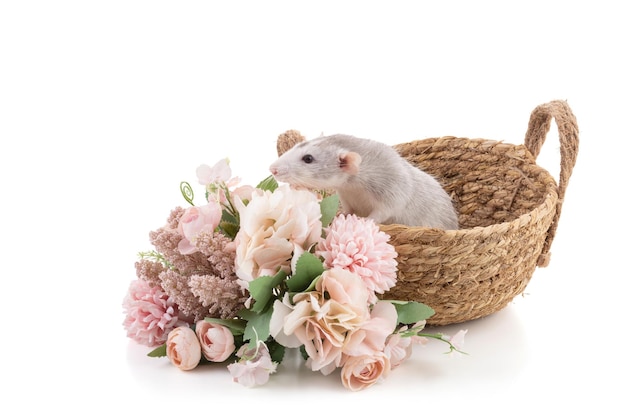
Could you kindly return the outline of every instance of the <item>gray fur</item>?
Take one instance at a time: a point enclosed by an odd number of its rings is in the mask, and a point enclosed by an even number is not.
[[[435,178],[412,165],[398,154],[391,146],[368,139],[362,139],[347,135],[338,134],[318,138],[300,143],[282,155],[270,166],[270,170],[277,180],[294,186],[318,190],[331,189],[337,192],[344,212],[371,218],[379,224],[399,224],[447,229],[458,229],[458,219],[450,197]],[[358,154],[361,160],[356,172],[351,173],[342,168],[340,164],[341,156],[350,152]],[[312,155],[313,161],[309,163],[303,161],[304,155]]]

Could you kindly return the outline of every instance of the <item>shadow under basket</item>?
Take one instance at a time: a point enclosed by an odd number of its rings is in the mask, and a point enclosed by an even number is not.
[[[436,313],[427,321],[432,325],[445,325],[459,323],[483,317],[499,311],[525,290],[536,267],[546,267],[550,259],[550,247],[555,235],[567,186],[578,152],[578,129],[576,119],[567,102],[556,100],[536,107],[531,114],[524,145],[515,145],[487,139],[472,139],[449,136],[419,140],[392,146],[407,160],[438,179],[453,200],[459,216],[460,230],[447,230],[399,225],[381,225],[380,229],[388,234],[398,254],[398,269],[397,284],[382,298],[419,301],[432,307]],[[546,137],[553,118],[559,133],[561,164],[558,184],[549,172],[535,163]],[[297,131],[291,130],[279,135],[277,147],[279,155],[304,139]]]

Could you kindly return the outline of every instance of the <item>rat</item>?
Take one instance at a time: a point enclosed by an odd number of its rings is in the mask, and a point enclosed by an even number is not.
[[[365,139],[343,134],[335,134],[300,142],[284,153],[270,166],[270,172],[277,181],[287,183],[295,187],[316,190],[334,190],[338,195],[342,210],[346,213],[369,218],[380,224],[397,224],[445,229],[458,229],[458,217],[450,197],[434,177],[408,162],[393,147],[371,139]]]

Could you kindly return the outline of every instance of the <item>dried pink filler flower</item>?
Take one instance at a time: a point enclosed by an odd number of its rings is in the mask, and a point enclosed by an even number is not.
[[[123,325],[127,332],[128,337],[145,346],[152,347],[163,344],[167,339],[168,334],[172,329],[181,325],[186,325],[185,321],[179,320],[177,307],[168,295],[158,286],[151,287],[145,280],[132,280],[127,294],[123,301],[123,306],[126,316]]]
[[[138,278],[147,282],[152,286],[156,285],[160,285],[160,275],[165,269],[163,264],[145,259],[141,259],[135,263],[136,275]]]
[[[382,294],[396,284],[397,261],[396,262],[397,253],[392,245],[388,243],[390,236],[382,232],[373,220],[356,216],[351,214],[346,216],[340,213],[326,230],[326,237],[320,241],[316,249],[316,254],[323,257],[326,268],[338,267],[356,273],[362,278],[370,292],[370,303],[376,302],[376,293]]]

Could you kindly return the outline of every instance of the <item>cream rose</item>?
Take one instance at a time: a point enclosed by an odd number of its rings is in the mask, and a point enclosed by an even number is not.
[[[235,239],[236,249],[236,271],[241,286],[247,290],[250,281],[262,275],[273,275],[280,271],[291,272],[290,262],[294,252],[301,253],[319,241],[321,234],[321,212],[317,195],[309,191],[293,189],[286,185],[277,188],[274,192],[257,190],[251,195],[249,202],[246,206],[240,198],[235,198],[235,205],[240,215],[240,229]]]
[[[307,365],[314,371],[321,371],[325,374],[332,372],[339,363],[346,338],[369,320],[368,297],[369,293],[366,286],[357,274],[337,267],[323,272],[317,283],[314,291],[296,294],[293,298],[293,305],[286,296],[282,302],[275,301],[274,312],[270,321],[270,331],[277,341],[289,347],[303,345],[308,355]]]
[[[168,334],[166,345],[166,353],[171,362],[181,370],[190,370],[194,368],[199,364],[201,357],[201,346],[195,332],[190,327],[177,327]]]
[[[196,334],[200,342],[201,350],[204,357],[208,360],[214,362],[222,362],[229,358],[235,349],[234,338],[232,333],[227,327],[214,323],[202,320],[196,323]]]
[[[390,358],[381,352],[377,352],[373,355],[369,356],[347,356],[341,369],[341,376],[342,384],[347,388],[353,391],[359,391],[372,385],[379,380],[387,377],[391,369]]]

